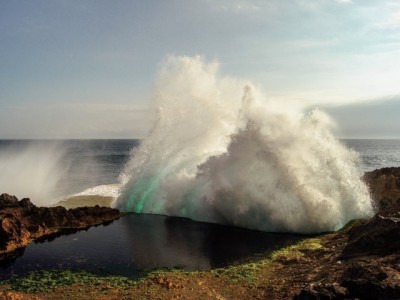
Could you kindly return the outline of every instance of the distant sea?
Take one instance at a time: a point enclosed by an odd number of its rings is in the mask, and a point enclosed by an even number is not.
[[[98,194],[106,196],[116,190],[107,186],[118,183],[119,176],[130,157],[133,149],[139,145],[140,140],[0,140],[0,193],[8,193],[16,195],[18,198],[29,197],[33,200],[37,199],[46,200],[41,205],[60,200],[95,187]]]
[[[345,140],[341,140],[344,144],[356,151],[360,154],[362,162],[360,167],[363,172],[367,171],[371,171],[379,168],[388,167],[396,167],[400,166],[400,140],[394,140],[390,139],[386,140],[378,139],[347,139]]]
[[[107,226],[100,226],[71,235],[63,236],[50,242],[30,244],[24,251],[24,255],[12,263],[0,267],[0,280],[8,278],[12,275],[25,274],[26,272],[51,269],[81,269],[109,274],[133,276],[143,269],[180,266],[187,270],[204,270],[228,265],[233,262],[248,258],[259,253],[264,253],[295,242],[302,236],[287,234],[274,234],[192,221],[185,219],[154,215],[134,214],[120,219]],[[36,195],[37,199],[42,199],[41,193],[48,196],[50,200],[78,194],[93,189],[97,195],[111,193],[125,165],[133,154],[132,150],[140,144],[140,140],[79,140],[47,141],[0,140],[0,193],[6,192],[17,195],[18,197]],[[361,172],[383,167],[400,165],[400,140],[341,140],[349,147],[359,152],[362,160]]]
[[[43,185],[44,190],[52,181],[55,185],[48,195],[53,199],[59,199],[79,193],[97,186],[97,192],[107,194],[107,186],[118,182],[118,178],[132,154],[132,150],[140,144],[140,140],[0,140],[0,193],[6,192],[16,194],[20,197],[30,195],[29,184],[38,185]],[[359,153],[362,161],[360,168],[361,173],[383,167],[400,166],[400,140],[346,139],[341,142]],[[18,195],[18,188],[24,187],[27,195]],[[17,192],[11,190],[4,185],[12,183]],[[11,177],[15,175],[15,181]]]

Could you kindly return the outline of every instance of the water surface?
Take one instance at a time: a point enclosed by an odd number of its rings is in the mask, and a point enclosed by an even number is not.
[[[299,235],[268,233],[193,221],[186,219],[154,215],[134,214],[124,217],[106,226],[98,226],[73,234],[59,237],[50,242],[38,243],[33,243],[26,247],[24,254],[13,263],[1,267],[0,272],[2,278],[6,278],[12,274],[23,274],[30,271],[53,269],[63,270],[68,269],[75,270],[79,269],[110,274],[129,276],[135,276],[140,270],[161,267],[180,267],[186,270],[204,270],[226,266],[232,263],[291,244],[301,239]]]

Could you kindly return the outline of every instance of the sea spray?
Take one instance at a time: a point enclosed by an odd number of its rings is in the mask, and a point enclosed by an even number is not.
[[[357,153],[348,149],[335,139],[330,131],[332,123],[327,115],[317,110],[306,113],[291,106],[267,100],[251,83],[217,76],[217,64],[205,64],[200,57],[179,57],[168,59],[161,71],[156,86],[154,104],[158,109],[156,121],[150,133],[133,153],[130,161],[124,170],[124,187],[115,205],[122,210],[143,213],[154,213],[186,217],[196,220],[226,224],[267,231],[285,231],[307,233],[337,230],[351,219],[371,216],[373,210],[367,187],[360,179],[358,168],[359,160]]]
[[[60,141],[21,141],[19,142],[10,142],[0,148],[0,193],[7,193],[15,195],[19,198],[29,197],[34,204],[41,206],[51,205],[55,200],[57,186],[68,169],[68,164],[64,158],[66,151],[65,147]]]

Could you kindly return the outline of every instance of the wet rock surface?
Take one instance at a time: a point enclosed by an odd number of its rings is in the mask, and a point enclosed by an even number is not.
[[[13,253],[20,252],[19,250],[29,244],[32,240],[49,237],[66,233],[76,230],[85,229],[91,226],[110,222],[122,216],[118,210],[107,207],[101,207],[97,206],[91,207],[83,207],[72,209],[67,209],[61,206],[55,207],[36,207],[27,197],[19,201],[16,197],[3,193],[0,197],[0,260],[6,260],[14,256]]]

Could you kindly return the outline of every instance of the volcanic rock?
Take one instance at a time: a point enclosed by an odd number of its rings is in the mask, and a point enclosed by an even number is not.
[[[324,263],[312,277],[316,278],[305,286],[293,299],[400,299],[400,223],[398,218],[377,215],[370,220],[359,223],[347,230],[331,235],[327,240],[331,248],[325,249],[331,257],[327,260],[322,257],[316,259],[318,265]],[[332,250],[336,249],[338,253]]]
[[[348,241],[342,253],[342,258],[348,258],[369,255],[378,255],[382,256],[391,254],[400,251],[400,217],[386,217],[379,215],[377,215],[365,224],[352,227],[348,232]]]
[[[374,200],[380,214],[385,215],[395,214],[400,211],[400,167],[392,167],[390,168],[384,168],[375,170],[370,172],[366,172],[363,177],[364,180],[369,187],[372,199]]]
[[[3,193],[0,197],[0,260],[5,259],[11,255],[11,252],[24,247],[29,244],[32,240],[74,230],[85,229],[91,226],[107,223],[119,218],[121,215],[118,210],[107,207],[102,207],[98,206],[92,207],[82,207],[68,210],[62,206],[47,208],[49,207],[36,207],[27,197],[19,201],[15,196],[11,196]]]
[[[359,220],[347,229],[334,234],[327,239],[331,248],[326,249],[330,256],[323,268],[314,275],[318,280],[307,284],[294,298],[299,299],[400,299],[400,168],[384,168],[370,172],[366,172],[363,178],[370,188],[371,196],[376,205],[378,213],[371,220]],[[321,256],[317,261],[323,261]],[[337,253],[330,250],[335,248]]]
[[[1,195],[0,196],[0,209],[2,209],[8,207],[17,207],[19,203],[17,198],[14,196],[12,196],[7,194],[3,194]]]
[[[347,298],[372,299],[398,299],[400,296],[400,283],[397,276],[393,276],[393,271],[398,274],[398,271],[385,264],[383,264],[379,261],[372,259],[362,259],[351,264],[344,272],[342,276],[342,286],[347,288]]]

